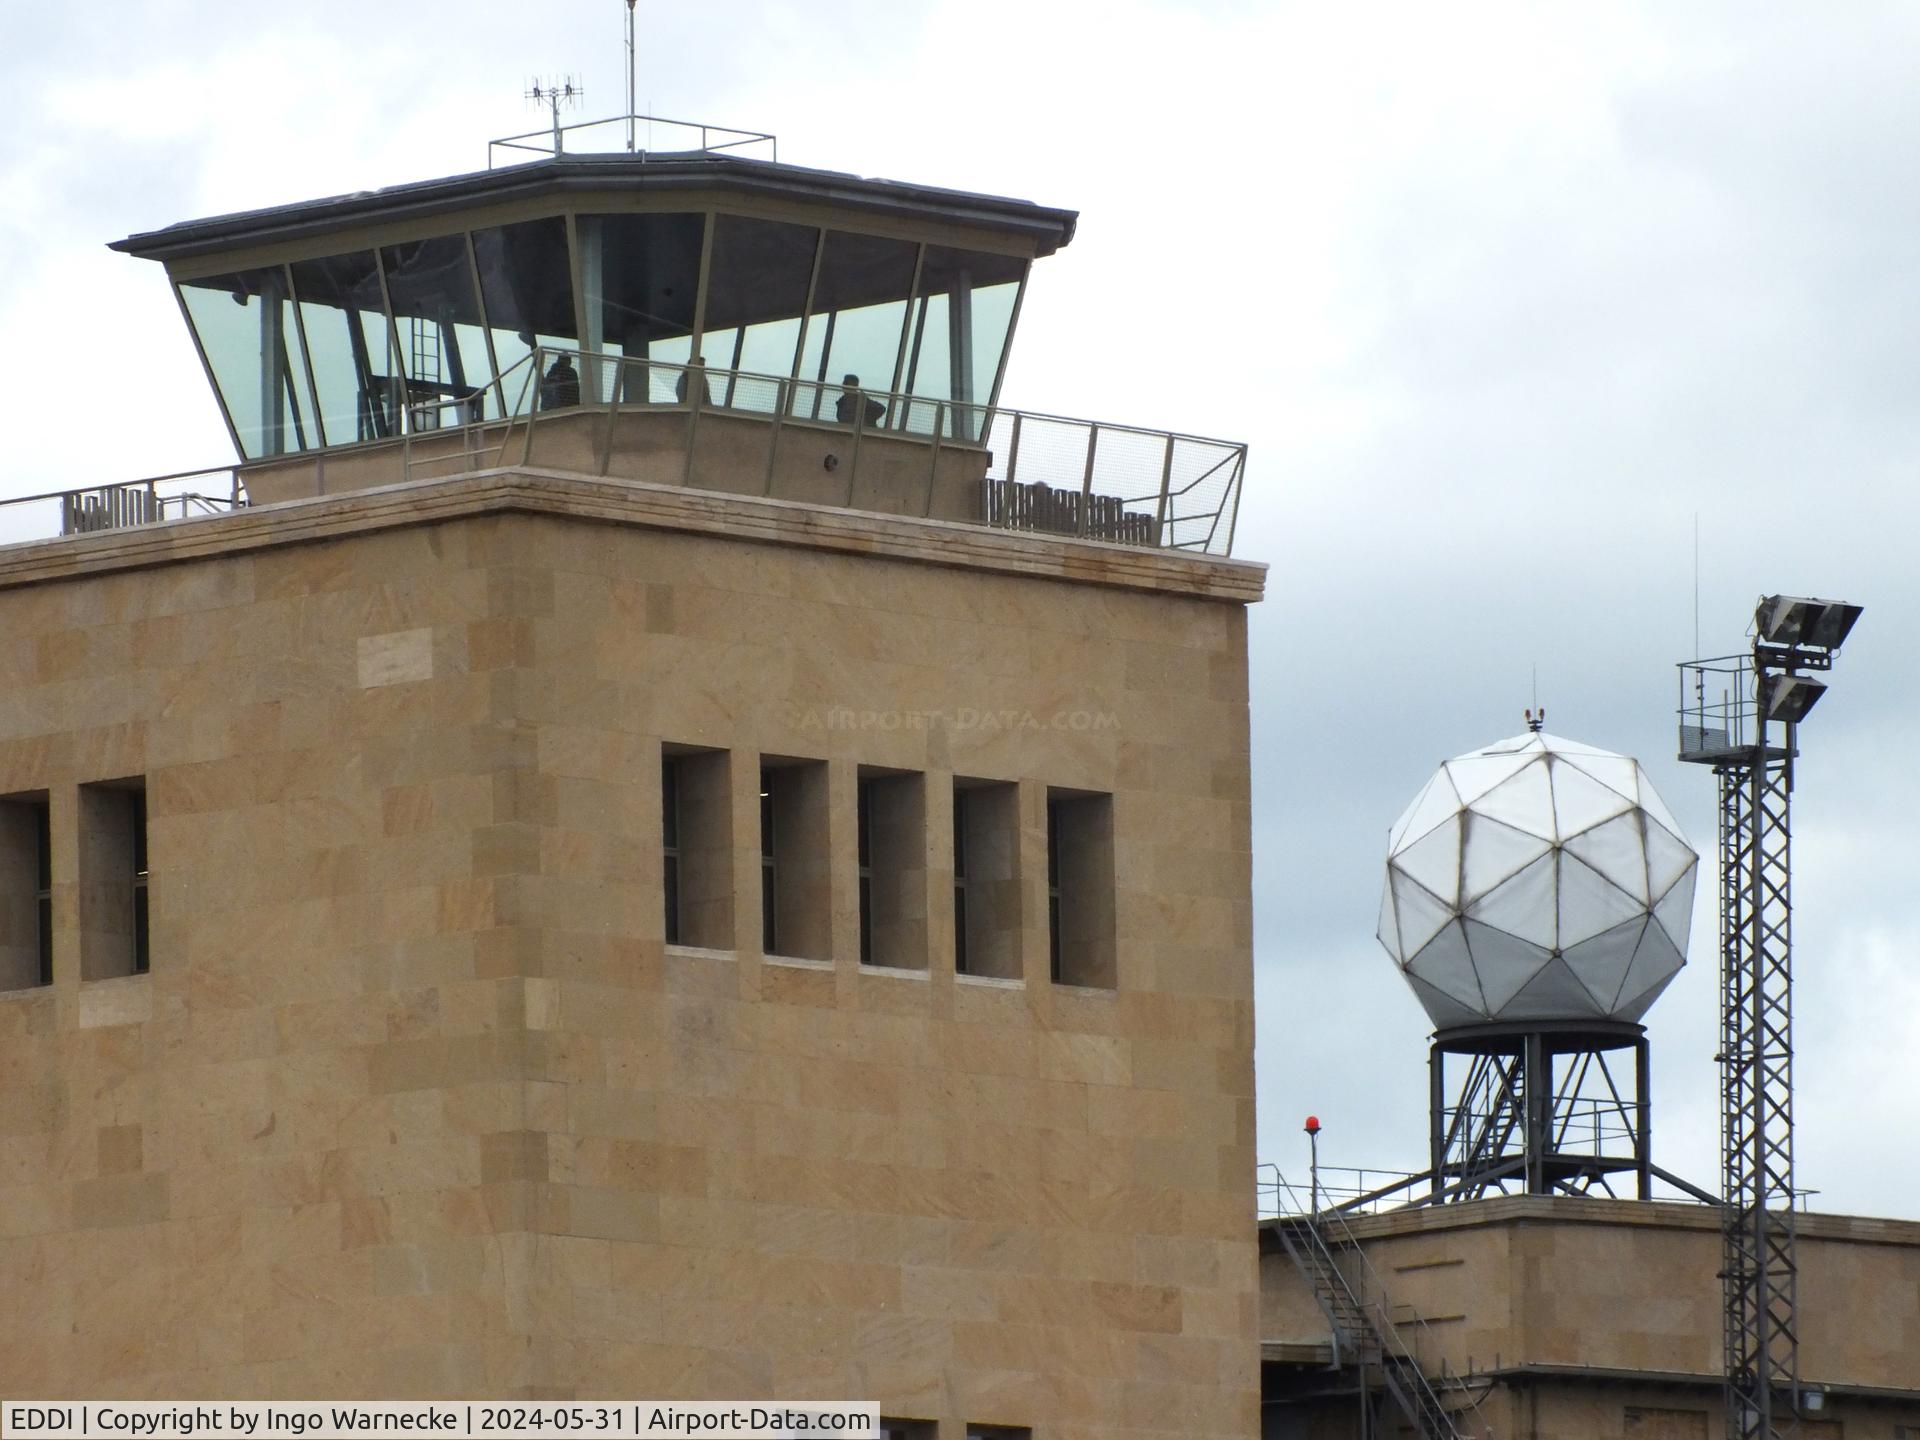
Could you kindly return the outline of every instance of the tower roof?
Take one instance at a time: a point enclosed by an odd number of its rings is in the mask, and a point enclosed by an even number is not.
[[[707,192],[818,203],[875,216],[935,221],[1024,237],[1042,257],[1072,241],[1078,213],[1011,198],[853,175],[740,156],[695,151],[665,154],[569,154],[523,164],[183,222],[113,242],[110,248],[139,257],[171,261],[258,244],[299,239],[356,225],[431,217],[503,201],[607,191]]]

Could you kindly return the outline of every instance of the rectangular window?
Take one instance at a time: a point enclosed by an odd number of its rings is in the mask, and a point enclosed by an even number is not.
[[[956,789],[952,798],[953,840],[953,880],[954,954],[956,973],[968,973],[967,917],[968,911],[966,850],[967,814],[967,792]]]
[[[861,773],[858,783],[858,859],[861,963],[892,968],[925,969],[927,962],[927,902],[925,786],[924,775],[874,770]]]
[[[679,790],[679,768],[677,760],[671,756],[663,756],[661,785],[664,921],[664,935],[667,944],[683,944],[680,917]]]
[[[50,805],[45,800],[32,805],[36,835],[35,932],[39,985],[51,985],[53,981],[52,853]]]
[[[1033,1432],[1030,1427],[1024,1427],[969,1424],[966,1431],[967,1440],[1031,1440]]]
[[[760,791],[763,954],[827,960],[831,955],[831,914],[828,859],[828,771],[824,762],[768,757],[762,761]]]
[[[731,766],[729,752],[670,745],[663,746],[661,776],[664,937],[667,944],[728,950],[734,946]]]
[[[953,863],[955,916],[955,963],[957,973],[1007,979],[1021,978],[1018,789],[1013,783],[955,778],[954,785]]]
[[[151,962],[147,814],[144,782],[136,780],[84,785],[79,791],[81,832],[80,866],[81,979],[95,980],[147,973]]]
[[[150,935],[148,833],[145,792],[143,788],[128,792],[126,821],[132,853],[132,890],[134,973],[147,974],[150,968]]]
[[[1047,800],[1048,912],[1051,977],[1056,984],[1112,989],[1116,983],[1116,930],[1112,796],[1053,790]]]
[[[0,990],[26,989],[51,983],[51,893],[48,807],[44,800],[25,798],[0,801]]]
[[[937,1440],[937,1422],[926,1420],[910,1420],[882,1416],[880,1422],[881,1440]]]
[[[863,776],[857,785],[857,862],[860,941],[860,961],[864,966],[873,964],[872,828],[873,824],[873,782]]]

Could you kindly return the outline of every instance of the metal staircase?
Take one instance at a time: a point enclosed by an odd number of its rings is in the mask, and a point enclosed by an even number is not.
[[[1397,1320],[1378,1275],[1372,1268],[1342,1215],[1334,1210],[1280,1216],[1273,1229],[1328,1320],[1332,1333],[1335,1368],[1355,1368],[1364,1383],[1371,1372],[1421,1440],[1492,1440],[1493,1432],[1470,1389],[1441,1361],[1437,1386],[1402,1333],[1409,1324],[1418,1336],[1427,1332],[1423,1321],[1407,1310]],[[1277,1192],[1291,1194],[1290,1185],[1274,1170]],[[1457,1399],[1451,1410],[1440,1396],[1443,1390]]]

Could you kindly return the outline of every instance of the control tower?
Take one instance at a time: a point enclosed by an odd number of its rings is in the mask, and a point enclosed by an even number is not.
[[[0,1271],[8,1393],[232,1398],[875,1399],[895,1440],[1258,1433],[1246,619],[1265,569],[1230,555],[1246,450],[1162,428],[1009,410],[1000,389],[1028,289],[1077,224],[1062,208],[781,164],[717,132],[673,153],[564,153],[498,169],[154,229],[116,247],[164,266],[233,436],[235,463],[0,505],[0,869]]]

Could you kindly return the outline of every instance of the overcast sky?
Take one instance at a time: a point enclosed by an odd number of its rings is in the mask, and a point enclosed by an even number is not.
[[[1735,650],[1759,592],[1832,594],[1868,608],[1804,740],[1796,811],[1798,1175],[1824,1209],[1920,1217],[1920,975],[1913,825],[1920,799],[1913,751],[1920,447],[1920,92],[1912,83],[1920,4],[1374,4],[852,0],[667,6],[642,0],[642,109],[779,133],[783,160],[1026,197],[1082,211],[1079,238],[1036,270],[1004,393],[1011,405],[1247,440],[1252,447],[1238,552],[1273,567],[1252,631],[1261,1156],[1304,1171],[1300,1117],[1317,1112],[1328,1164],[1413,1167],[1426,1144],[1426,1018],[1372,938],[1387,828],[1441,760],[1519,731],[1535,674],[1555,732],[1641,757],[1696,845],[1712,850],[1713,778],[1673,762],[1674,663],[1694,653],[1695,517],[1702,646]],[[616,113],[625,94],[620,0],[271,7],[240,0],[124,0],[111,6],[7,4],[0,67],[14,133],[0,153],[0,390],[9,405],[0,493],[29,493],[229,461],[232,451],[158,267],[107,253],[106,241],[185,218],[482,168],[487,138],[534,127],[521,93],[532,74],[579,76],[591,115]],[[1714,917],[1705,881],[1691,965],[1653,1011],[1657,1159],[1716,1186]]]

